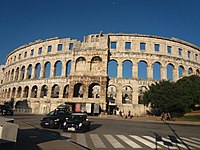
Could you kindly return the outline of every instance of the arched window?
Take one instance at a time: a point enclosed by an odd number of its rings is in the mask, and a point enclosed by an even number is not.
[[[200,75],[200,72],[198,68],[196,71],[196,75]]]
[[[145,79],[146,81],[147,77],[147,63],[144,61],[140,61],[138,64],[138,79]]]
[[[41,64],[39,63],[37,63],[35,69],[35,77],[36,79],[40,78]]]
[[[8,89],[7,98],[10,98],[11,89],[10,88]]]
[[[23,66],[21,70],[21,74],[20,79],[23,80],[25,76],[25,66]]]
[[[192,68],[188,68],[188,75],[194,74],[193,73],[193,69]]]
[[[109,87],[108,85],[107,96],[109,103],[115,103],[115,102],[117,95],[117,90],[116,86],[112,85],[110,85]]]
[[[70,76],[71,64],[71,60],[67,62],[66,67],[66,77],[69,77]]]
[[[63,98],[68,98],[69,92],[69,85],[66,85],[64,88],[63,94]]]
[[[167,78],[169,81],[173,81],[173,70],[174,66],[172,64],[168,64],[167,67]]]
[[[21,98],[22,90],[21,85],[19,88],[18,86],[17,95],[16,97],[18,98]]]
[[[160,73],[161,69],[161,64],[159,62],[155,62],[153,65],[153,79],[156,80],[160,80],[161,78],[161,71]]]
[[[125,60],[122,64],[122,77],[125,78],[132,78],[132,62],[129,60]]]
[[[147,91],[147,87],[145,86],[141,86],[140,88],[139,86],[138,93],[139,91],[138,98],[138,104],[142,104],[142,101],[141,103],[144,93]]]
[[[117,76],[117,70],[118,64],[117,66],[117,61],[113,60],[110,60],[108,63],[108,76],[112,78],[116,78]]]
[[[15,72],[15,81],[17,81],[19,76],[19,68],[18,66]]]
[[[7,80],[9,83],[10,79],[10,69],[8,72]]]
[[[78,58],[77,58],[75,66],[75,70],[77,71],[81,71],[86,69],[86,59],[84,57],[80,57]]]
[[[11,98],[15,98],[16,89],[15,86],[12,90]]]
[[[83,84],[79,83],[78,83],[74,85],[74,88],[73,97],[78,97],[83,98],[84,89]]]
[[[28,98],[29,91],[29,87],[27,85],[24,89],[23,99],[24,98]]]
[[[32,87],[31,94],[31,98],[37,98],[37,93],[38,89],[36,85]]]
[[[13,81],[14,77],[14,69],[12,69],[11,74],[10,82],[11,81]]]
[[[41,93],[40,98],[45,98],[43,97],[47,96],[48,92],[48,86],[47,85],[43,85],[41,89]]]
[[[100,85],[96,83],[93,83],[89,86],[88,91],[88,98],[100,98],[100,95],[101,89]]]
[[[44,76],[45,78],[49,78],[50,76],[51,63],[50,62],[46,62],[45,65],[44,72]]]
[[[54,72],[54,76],[58,76],[56,77],[61,76],[62,72],[62,62],[61,61],[57,61],[54,66],[54,70],[55,68]]]
[[[59,94],[60,90],[59,85],[55,84],[52,88],[51,97],[54,98],[59,98]]]
[[[102,66],[101,67],[102,59],[98,56],[96,56],[92,58],[91,62],[90,71],[91,69],[94,73],[98,73],[100,70],[100,69]]]
[[[132,93],[133,91],[131,87],[129,86],[124,86],[122,92],[122,103],[125,104],[131,104],[132,102]]]
[[[183,72],[184,70],[183,66],[179,66],[178,68],[179,78],[183,76]]]
[[[32,71],[32,65],[30,64],[27,69],[27,79],[31,79]]]

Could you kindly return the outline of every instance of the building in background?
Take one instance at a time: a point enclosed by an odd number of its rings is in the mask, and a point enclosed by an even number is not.
[[[22,46],[14,50],[7,56],[5,66],[1,66],[0,71],[0,98],[1,102],[8,101],[13,98],[15,102],[15,107],[19,108],[23,105],[30,107],[33,113],[46,113],[54,109],[60,104],[65,103],[71,105],[74,111],[85,111],[92,113],[106,112],[113,115],[117,109],[123,111],[127,114],[129,110],[133,112],[133,115],[140,115],[145,114],[147,109],[140,101],[144,93],[152,83],[164,80],[176,81],[181,77],[193,74],[200,75],[200,64],[199,62],[200,48],[185,41],[174,38],[168,38],[150,35],[136,34],[111,33],[105,34],[102,33],[85,36],[83,41],[80,41],[68,38],[54,38],[43,40],[38,40]],[[28,104],[23,104],[25,102]]]

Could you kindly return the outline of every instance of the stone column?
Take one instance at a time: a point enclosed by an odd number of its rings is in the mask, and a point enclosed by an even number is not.
[[[147,79],[153,80],[153,69],[152,64],[149,64],[147,67]]]
[[[132,77],[133,79],[137,79],[138,77],[138,66],[136,60],[134,60],[132,67]]]
[[[31,93],[32,89],[33,88],[29,87],[28,95],[28,99],[31,98]]]
[[[122,78],[122,62],[120,61],[118,61],[117,70],[117,78]]]
[[[44,62],[41,63],[40,78],[44,78]]]
[[[39,100],[41,93],[41,86],[38,86],[37,93],[37,97]]]
[[[50,99],[51,98],[52,86],[48,85],[47,98],[48,99]]]
[[[167,80],[167,70],[166,66],[162,65],[161,68],[161,80]]]
[[[54,67],[55,63],[54,61],[52,62],[51,63],[50,74],[50,78],[53,78],[54,77],[54,73],[55,65]]]
[[[62,72],[61,77],[66,77],[66,60],[63,60],[62,63]]]
[[[35,71],[36,67],[35,69],[35,63],[32,67],[32,72],[31,79],[34,79],[35,77]]]
[[[59,85],[59,98],[63,98],[63,89],[64,91],[63,85]]]
[[[178,67],[177,66],[173,68],[173,81],[177,81],[179,78]]]

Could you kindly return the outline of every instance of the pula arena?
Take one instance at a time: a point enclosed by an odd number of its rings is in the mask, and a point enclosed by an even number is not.
[[[200,48],[190,43],[179,39],[148,35],[138,34],[111,33],[105,34],[101,32],[98,34],[92,34],[85,36],[83,41],[66,38],[61,39],[56,37],[44,40],[38,40],[22,46],[16,49],[9,54],[6,59],[6,63],[0,67],[0,98],[1,102],[8,101],[13,98],[15,103],[26,100],[28,105],[31,109],[32,113],[46,113],[54,109],[59,105],[65,103],[73,104],[73,109],[78,110],[86,109],[90,113],[95,112],[95,107],[99,106],[101,112],[110,114],[114,114],[117,109],[128,113],[129,109],[135,115],[142,115],[146,113],[149,108],[140,103],[141,97],[151,84],[163,80],[168,80],[175,81],[184,76],[195,74],[200,75],[200,64],[199,62]]]

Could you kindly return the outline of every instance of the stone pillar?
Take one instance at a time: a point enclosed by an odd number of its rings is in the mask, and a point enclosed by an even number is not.
[[[51,98],[52,86],[48,85],[48,86],[47,99],[50,99]]]
[[[62,72],[61,77],[66,77],[66,60],[63,60],[62,63]]]
[[[38,86],[37,93],[37,98],[40,98],[41,92],[41,86]]]
[[[31,93],[32,89],[33,88],[29,87],[28,95],[28,99],[31,98]]]
[[[138,66],[136,61],[134,61],[132,67],[132,77],[133,79],[137,79],[138,77]]]
[[[117,78],[122,78],[122,62],[120,61],[118,61],[117,70]]]
[[[40,78],[44,78],[44,62],[41,63]]]
[[[35,76],[35,71],[36,69],[34,64],[32,67],[32,72],[31,79],[34,79],[36,75]]]
[[[153,80],[153,69],[152,64],[149,64],[147,67],[147,79]]]
[[[55,63],[54,61],[50,63],[53,65],[51,65],[50,72],[50,78],[53,78],[54,77],[54,73],[55,65],[54,67]]]
[[[167,70],[166,66],[161,66],[161,80],[167,80]]]
[[[60,85],[59,86],[59,98],[63,98],[63,92],[64,88],[62,84]]]
[[[174,67],[173,70],[173,81],[177,81],[179,78],[178,67]]]

